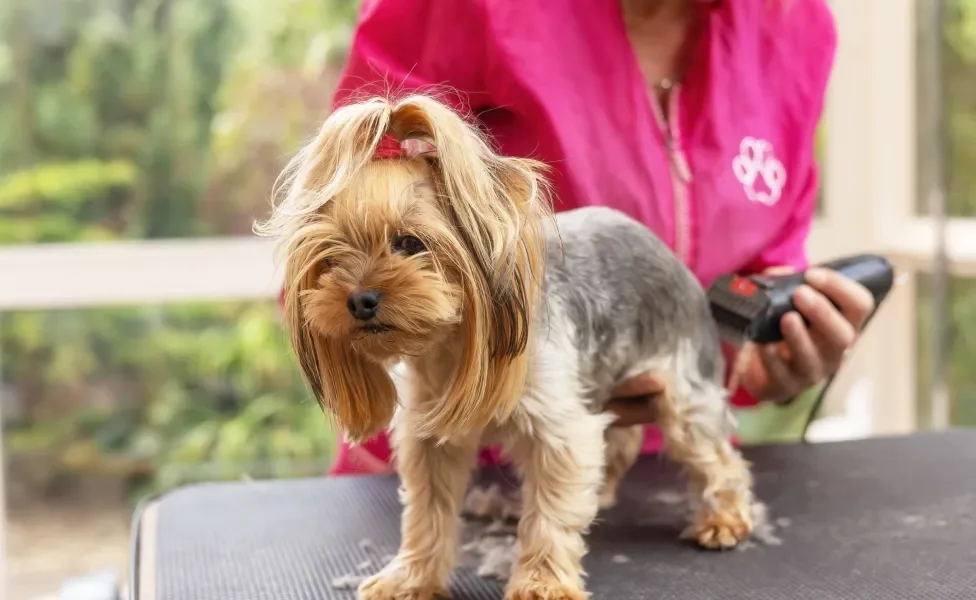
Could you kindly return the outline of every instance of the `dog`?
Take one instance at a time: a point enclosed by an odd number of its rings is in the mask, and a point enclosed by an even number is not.
[[[638,456],[642,427],[613,428],[604,407],[615,387],[632,376],[650,372],[667,382],[656,406],[667,453],[688,471],[694,508],[690,531],[701,547],[731,548],[750,535],[752,492],[750,466],[729,441],[735,426],[723,384],[724,365],[717,331],[702,289],[689,270],[645,226],[613,209],[594,207],[553,214],[545,164],[496,154],[477,126],[431,96],[415,94],[397,100],[375,97],[337,109],[281,173],[271,215],[255,230],[278,239],[285,270],[283,318],[302,371],[318,400],[350,442],[364,441],[389,426],[401,482],[402,544],[394,560],[358,588],[361,600],[426,599],[445,594],[458,552],[459,511],[480,446],[499,443],[523,477],[523,510],[518,527],[519,559],[506,586],[506,599],[586,599],[582,558],[586,551],[584,534],[601,509],[613,504],[617,485]],[[408,391],[398,395],[389,371],[404,364]]]

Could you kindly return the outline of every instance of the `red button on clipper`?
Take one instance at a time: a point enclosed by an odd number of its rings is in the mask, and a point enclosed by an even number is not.
[[[756,292],[757,286],[751,281],[745,278],[739,277],[735,277],[731,282],[730,287],[733,292],[746,297],[751,296]]]

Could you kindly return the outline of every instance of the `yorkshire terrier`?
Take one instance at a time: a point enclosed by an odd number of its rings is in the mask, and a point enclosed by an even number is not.
[[[523,476],[523,509],[518,528],[519,559],[506,586],[506,599],[585,599],[581,560],[586,551],[583,535],[601,508],[613,504],[617,485],[640,453],[642,427],[615,428],[604,407],[616,385],[637,374],[653,373],[668,382],[655,407],[668,454],[688,470],[695,511],[689,531],[701,546],[713,549],[731,548],[751,534],[752,479],[749,465],[729,441],[735,427],[723,382],[724,365],[717,332],[701,286],[663,243],[644,226],[613,209],[592,207],[552,215],[544,164],[496,154],[476,126],[430,96],[414,95],[395,101],[377,97],[337,109],[314,138],[289,164],[277,189],[280,200],[258,233],[279,237],[285,264],[284,319],[303,372],[318,399],[350,442],[363,441],[390,426],[402,488],[402,544],[395,560],[358,588],[361,600],[424,600],[446,593],[458,550],[459,511],[480,446],[498,442]],[[398,395],[389,370],[402,362],[409,388]]]

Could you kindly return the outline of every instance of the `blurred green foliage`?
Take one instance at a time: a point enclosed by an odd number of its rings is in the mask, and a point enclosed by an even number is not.
[[[335,442],[324,415],[307,394],[280,329],[273,303],[249,305],[188,305],[158,309],[120,309],[73,312],[18,313],[5,321],[6,340],[17,339],[19,355],[7,354],[9,372],[20,377],[18,391],[31,394],[31,420],[7,430],[7,452],[45,452],[55,461],[52,470],[130,477],[156,490],[193,480],[321,473],[326,468]]]
[[[942,59],[943,105],[947,122],[945,140],[935,139],[943,149],[947,182],[947,206],[950,217],[976,217],[976,95],[976,0],[946,0],[946,20],[942,27],[941,36],[934,44]],[[976,371],[973,367],[973,358],[976,354],[976,280],[954,278],[949,281],[948,331],[949,357],[948,378],[952,404],[951,422],[958,426],[976,426]],[[921,274],[918,278],[918,373],[920,412],[923,422],[927,419],[928,401],[932,380],[933,285],[931,277]],[[922,148],[919,153],[923,186],[935,167],[931,148]],[[935,2],[920,2],[918,6],[922,18],[932,19]],[[920,192],[920,211],[928,214],[926,188]],[[927,90],[921,89],[920,97],[925,98]]]
[[[0,5],[0,243],[67,242],[246,234],[268,202],[268,191],[281,162],[324,114],[349,40],[358,4],[356,0],[9,0]],[[335,446],[332,430],[300,379],[279,324],[276,305],[263,303],[0,314],[0,380],[8,401],[5,440],[9,457],[44,454],[51,474],[94,473],[127,477],[143,491],[164,489],[190,480],[323,473]]]

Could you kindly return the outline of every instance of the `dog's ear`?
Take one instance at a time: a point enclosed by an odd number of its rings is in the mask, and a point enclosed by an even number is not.
[[[384,367],[360,356],[343,343],[319,334],[309,322],[303,303],[304,292],[311,290],[319,273],[317,269],[316,248],[310,243],[293,246],[287,262],[283,299],[283,322],[291,337],[291,342],[303,374],[320,406],[333,419],[350,442],[365,442],[390,424],[397,402],[397,394],[392,380]]]
[[[321,266],[325,261],[330,232],[321,230],[321,216],[328,203],[351,182],[372,158],[382,137],[388,130],[393,105],[388,99],[376,97],[339,108],[330,115],[314,138],[300,150],[283,171],[272,193],[274,204],[270,218],[254,227],[258,234],[277,239],[276,254],[285,261],[285,283],[283,293],[283,319],[304,376],[321,406],[335,420],[351,441],[361,441],[378,432],[390,422],[396,403],[395,388],[384,367],[359,356],[345,345],[321,335],[310,325],[303,303],[305,292],[314,289]]]
[[[411,96],[395,104],[389,127],[402,139],[417,138],[430,142],[436,150],[428,157],[444,214],[448,215],[456,235],[453,246],[445,249],[462,282],[464,347],[459,367],[444,399],[427,418],[428,434],[460,433],[483,427],[496,418],[503,419],[514,410],[525,382],[529,361],[530,330],[539,297],[545,254],[544,220],[551,215],[543,164],[532,160],[504,157],[495,153],[473,124],[467,122],[446,106],[426,96]]]

